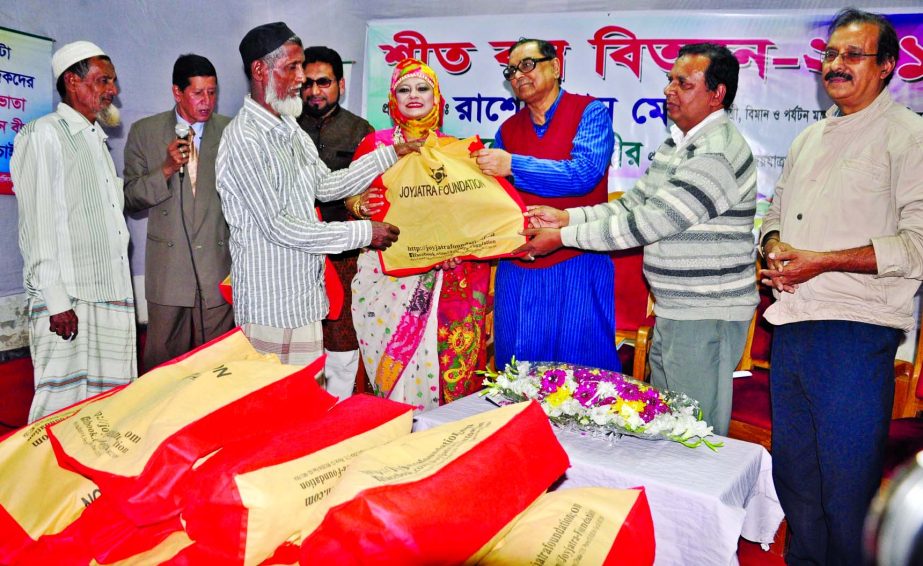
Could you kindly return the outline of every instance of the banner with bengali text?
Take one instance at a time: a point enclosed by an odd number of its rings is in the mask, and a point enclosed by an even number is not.
[[[12,182],[10,176],[9,162],[13,152],[13,140],[22,127],[30,121],[50,112],[52,108],[52,77],[50,72],[53,41],[48,38],[41,37],[0,27],[0,194],[12,194]]]
[[[395,63],[408,56],[424,60],[437,72],[447,102],[444,132],[457,137],[481,136],[488,144],[502,123],[522,107],[502,77],[502,67],[508,63],[507,49],[520,37],[542,38],[556,45],[562,65],[563,87],[572,93],[593,95],[609,109],[617,137],[610,175],[610,191],[628,190],[648,167],[654,152],[669,134],[663,95],[666,77],[682,44],[707,41],[726,45],[741,62],[739,89],[730,116],[750,143],[758,164],[759,214],[764,213],[793,138],[808,125],[822,118],[830,104],[819,79],[821,55],[834,11],[787,11],[719,13],[696,11],[645,11],[582,13],[526,14],[513,17],[477,16],[370,21],[367,29],[363,113],[376,129],[391,127],[386,107],[391,72]],[[897,30],[901,51],[895,75],[889,87],[896,100],[920,113],[923,109],[923,10],[881,8],[876,11],[887,15]]]

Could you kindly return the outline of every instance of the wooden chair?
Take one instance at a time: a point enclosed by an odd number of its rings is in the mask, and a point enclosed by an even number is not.
[[[759,289],[760,301],[751,321],[743,355],[737,369],[751,372],[752,376],[733,379],[733,401],[728,436],[734,438],[760,444],[770,451],[771,443],[771,412],[769,386],[769,364],[772,335],[772,326],[763,319],[763,313],[773,301],[771,291],[761,285]]]
[[[643,260],[643,250],[639,248],[612,252],[615,274],[615,285],[614,294],[615,300],[616,344],[621,347],[631,346],[634,350],[631,366],[631,375],[638,380],[647,380],[649,371],[647,364],[654,320],[649,288],[643,274],[642,266]],[[628,373],[628,368],[623,366],[623,372]]]
[[[921,383],[920,376],[923,371],[923,332],[919,332],[917,339],[914,364],[898,360],[895,365],[895,393],[894,410],[891,417],[896,419],[903,418],[921,417],[923,412],[923,383]],[[923,319],[923,308],[921,308],[921,319]]]
[[[751,371],[752,376],[735,379],[731,419],[728,436],[764,445],[767,450],[771,450],[771,412],[769,382],[771,344],[773,327],[763,319],[763,313],[773,301],[771,291],[764,286],[760,286],[760,301],[751,323],[743,356],[737,370]],[[923,418],[914,418],[923,408],[923,388],[920,384],[920,375],[923,368],[923,333],[919,333],[914,363],[897,359],[895,363],[895,398],[891,417],[902,421],[892,421],[888,452],[894,455],[892,459],[898,459],[915,446],[923,450]]]
[[[895,365],[895,397],[888,437],[885,450],[885,466],[884,477],[889,478],[898,467],[923,449],[923,382],[920,378],[923,367],[923,330],[918,334],[914,364],[899,360]],[[923,309],[921,309],[921,319],[923,319]]]
[[[647,364],[654,322],[653,305],[649,287],[643,273],[643,248],[615,251],[611,254],[615,270],[615,282],[614,286],[616,329],[616,346],[633,348],[633,354],[631,358],[631,375],[637,379],[647,380],[649,372]],[[610,201],[620,198],[625,193],[617,191],[609,194]],[[623,372],[628,373],[625,363],[628,359],[623,357]]]

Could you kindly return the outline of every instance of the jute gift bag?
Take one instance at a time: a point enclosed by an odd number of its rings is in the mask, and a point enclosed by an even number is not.
[[[160,522],[178,514],[180,497],[175,488],[182,483],[196,461],[228,443],[262,435],[265,430],[280,429],[309,415],[321,416],[335,403],[335,399],[317,386],[316,377],[323,369],[323,356],[307,367],[281,365],[275,357],[257,353],[238,329],[197,350],[191,355],[161,366],[113,395],[84,405],[72,418],[47,428],[59,463],[92,479],[129,519],[139,526]]]
[[[647,566],[653,564],[655,552],[654,532],[649,506],[643,489],[576,488],[559,490],[543,495],[514,521],[510,530],[487,545],[482,555],[470,563],[485,566],[498,566],[516,564],[552,564],[562,566],[600,566],[604,565]]]
[[[301,564],[461,564],[474,555],[563,474],[570,463],[539,404],[533,401],[511,405],[408,436],[361,454],[351,463],[341,479],[302,530]]]
[[[384,209],[374,218],[398,226],[401,231],[398,241],[379,253],[383,269],[388,275],[398,276],[422,273],[450,258],[481,259],[503,257],[527,241],[519,232],[526,226],[523,214],[525,208],[516,190],[504,179],[483,174],[470,153],[484,146],[477,137],[460,140],[455,138],[430,136],[419,152],[404,156],[381,176],[381,182],[386,188]]]

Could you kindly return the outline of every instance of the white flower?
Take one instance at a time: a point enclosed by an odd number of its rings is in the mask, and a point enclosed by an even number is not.
[[[601,426],[604,426],[610,423],[611,419],[611,413],[609,410],[608,406],[596,406],[588,409],[588,415],[594,424]]]
[[[597,395],[599,399],[604,399],[612,397],[617,397],[617,390],[615,385],[609,382],[599,382],[597,386]]]

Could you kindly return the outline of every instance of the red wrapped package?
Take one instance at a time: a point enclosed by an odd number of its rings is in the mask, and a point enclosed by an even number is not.
[[[239,329],[196,350],[191,354],[160,366],[113,395],[84,405],[72,418],[48,427],[50,441],[60,464],[92,479],[129,520],[140,526],[161,522],[178,514],[180,497],[175,490],[196,461],[230,442],[261,436],[267,430],[281,430],[293,422],[303,422],[305,415],[322,416],[336,401],[318,386],[316,378],[323,369],[323,357],[304,368],[279,364],[275,357],[257,353]]]
[[[171,534],[184,531],[179,516],[155,524],[139,527],[130,522],[105,495],[101,495],[69,526],[55,535],[42,537],[19,556],[15,564],[31,565],[38,564],[82,564],[118,562],[149,551],[159,545]]]
[[[290,534],[297,532],[312,506],[320,502],[335,483],[351,458],[363,450],[409,434],[412,426],[412,407],[376,397],[360,395],[347,398],[317,420],[286,431],[267,431],[264,438],[229,445],[194,469],[184,493],[185,502],[182,514],[188,535],[197,543],[184,554],[197,562],[229,564],[257,564],[274,552]]]
[[[541,407],[535,401],[511,405],[408,436],[363,453],[354,460],[312,518],[302,529],[301,564],[461,564],[472,557],[563,474],[569,464],[567,455],[558,442]]]
[[[100,494],[96,484],[89,479],[59,465],[48,439],[46,428],[48,424],[66,420],[79,411],[81,407],[93,400],[114,394],[117,390],[110,390],[91,399],[61,410],[0,438],[0,526],[0,564],[13,564],[23,551],[41,538],[57,535],[71,525]]]

